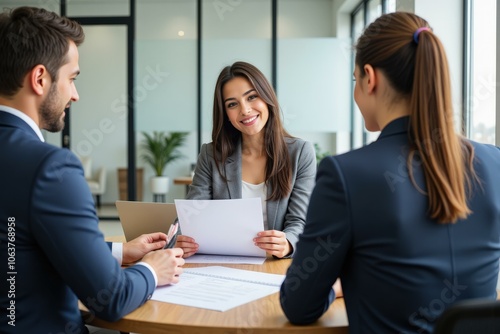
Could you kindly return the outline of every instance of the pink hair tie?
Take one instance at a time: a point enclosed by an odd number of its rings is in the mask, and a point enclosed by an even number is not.
[[[416,44],[420,43],[419,42],[419,35],[422,31],[426,30],[424,31],[430,31],[430,28],[426,27],[420,27],[422,28],[418,28],[413,35],[413,38]]]

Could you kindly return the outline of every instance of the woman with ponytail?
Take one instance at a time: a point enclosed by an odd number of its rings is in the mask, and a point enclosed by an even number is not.
[[[357,42],[354,77],[356,82],[354,97],[369,131],[382,131],[375,143],[342,155],[323,159],[318,169],[316,186],[311,196],[304,232],[299,239],[293,261],[281,289],[281,302],[284,312],[292,323],[305,324],[315,321],[327,310],[335,295],[332,285],[338,277],[341,281],[349,322],[349,333],[431,333],[436,319],[447,307],[460,300],[476,298],[495,299],[500,256],[500,151],[498,147],[472,142],[455,132],[448,63],[443,46],[426,21],[415,14],[398,12],[384,15],[368,26]]]

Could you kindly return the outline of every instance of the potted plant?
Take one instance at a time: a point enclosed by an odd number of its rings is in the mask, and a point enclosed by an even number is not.
[[[318,143],[314,143],[314,147],[315,151],[317,164],[319,165],[320,161],[324,158],[331,155],[328,151],[326,151],[322,152],[320,147]]]
[[[169,178],[163,175],[163,173],[167,165],[183,157],[179,150],[179,149],[184,143],[189,133],[181,132],[171,132],[170,134],[155,131],[151,134],[142,131],[144,137],[141,145],[143,152],[141,156],[144,162],[150,166],[151,166],[155,173],[155,175],[151,180],[151,189],[153,194],[165,194],[168,192]]]

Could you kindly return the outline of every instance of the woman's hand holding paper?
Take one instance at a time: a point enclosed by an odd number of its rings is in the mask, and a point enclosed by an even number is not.
[[[258,233],[256,238],[253,239],[256,246],[266,251],[269,254],[281,258],[291,253],[292,248],[289,242],[286,238],[286,234],[284,232],[275,230],[267,230]]]
[[[182,248],[184,252],[183,257],[184,258],[190,257],[191,256],[195,254],[198,250],[199,246],[195,241],[196,240],[188,236],[182,235],[178,235],[175,247]]]

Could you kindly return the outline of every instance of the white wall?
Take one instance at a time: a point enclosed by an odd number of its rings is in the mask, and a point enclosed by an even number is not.
[[[343,38],[347,38],[351,36],[351,24],[350,20],[351,14],[355,7],[359,4],[359,0],[334,0],[332,9],[333,23],[333,36]]]
[[[415,2],[417,2],[420,0],[396,0],[396,10],[399,11],[414,12],[415,10]],[[448,1],[449,0],[445,0],[444,2]]]
[[[307,132],[327,132],[334,133],[340,131],[348,131],[350,127],[350,111],[351,91],[350,87],[352,83],[350,79],[351,53],[345,51],[351,43],[351,39],[325,38],[296,38],[280,40],[278,44],[278,90],[281,106],[283,110],[285,127],[293,133],[298,131]]]
[[[277,23],[278,38],[296,38],[333,37],[333,25],[332,14],[334,1],[330,0],[287,0],[285,1],[278,1],[278,25]]]
[[[257,38],[270,38],[271,34],[271,0],[232,0],[206,1],[202,1],[202,10],[203,18],[202,22],[203,28],[203,38],[209,39],[232,38],[236,39]]]
[[[331,0],[315,0],[311,1],[297,0],[288,0],[278,2],[278,87],[277,92],[283,111],[285,128],[293,135],[302,138],[319,145],[321,152],[338,153],[338,132],[349,132],[350,98],[350,69],[351,40],[348,34],[341,38],[336,38],[336,22],[334,11],[339,1]],[[349,21],[347,20],[347,30],[349,30]]]

